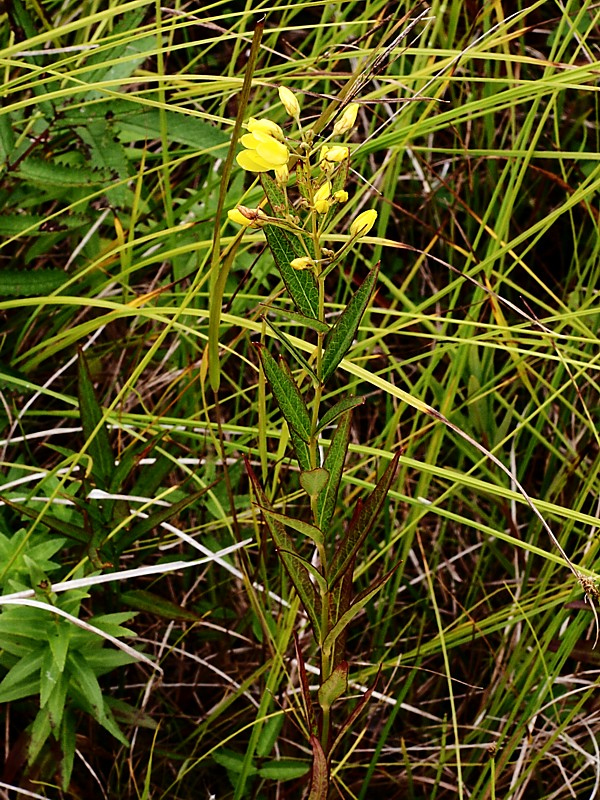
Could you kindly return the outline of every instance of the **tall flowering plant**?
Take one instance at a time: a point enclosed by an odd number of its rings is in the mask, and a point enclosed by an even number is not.
[[[294,308],[292,317],[315,333],[316,343],[313,354],[308,358],[281,332],[276,333],[287,351],[300,367],[304,382],[299,383],[285,357],[274,358],[264,344],[256,344],[261,366],[287,426],[299,470],[299,479],[310,506],[310,519],[292,517],[275,510],[249,462],[247,466],[255,498],[284,567],[300,599],[315,638],[320,664],[320,679],[316,705],[312,703],[301,654],[297,652],[304,697],[304,708],[313,754],[311,800],[326,797],[331,756],[342,736],[367,700],[367,694],[345,723],[333,729],[330,709],[347,692],[349,667],[344,655],[347,627],[393,573],[386,574],[360,593],[353,588],[354,567],[359,549],[375,526],[396,472],[398,454],[394,457],[369,496],[358,504],[347,528],[337,541],[330,534],[340,507],[340,486],[350,441],[353,409],[363,402],[363,398],[346,396],[328,408],[324,400],[324,389],[351,346],[376,286],[379,265],[372,268],[333,325],[325,317],[325,280],[353,246],[373,229],[377,219],[376,209],[365,210],[350,221],[345,241],[335,250],[325,244],[337,207],[348,202],[347,183],[351,154],[349,145],[339,141],[353,130],[359,108],[357,103],[347,104],[333,124],[331,134],[316,146],[314,132],[302,126],[300,105],[295,94],[285,86],[279,89],[280,101],[297,126],[297,137],[286,137],[280,127],[268,119],[249,119],[236,160],[240,168],[260,175],[266,202],[254,210],[240,205],[228,212],[232,223],[261,229]],[[321,440],[328,433],[328,445]]]

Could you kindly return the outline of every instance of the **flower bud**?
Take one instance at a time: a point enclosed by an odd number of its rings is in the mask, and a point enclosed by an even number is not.
[[[287,186],[289,179],[289,170],[287,165],[283,165],[274,169],[276,182],[281,186]]]
[[[332,186],[330,181],[326,181],[317,191],[314,195],[314,201],[313,206],[316,211],[321,214],[325,214],[331,206],[331,190]]]
[[[354,126],[356,119],[359,107],[358,103],[350,103],[344,110],[334,125],[333,131],[333,135],[339,135],[344,134],[351,130]]]
[[[377,211],[373,209],[360,213],[353,221],[350,226],[349,232],[351,237],[356,238],[361,238],[367,234],[372,228],[377,218]]]
[[[333,146],[327,149],[327,153],[325,155],[325,159],[329,162],[340,162],[349,157],[349,148],[344,146]]]
[[[345,203],[348,199],[348,192],[345,190],[337,190],[333,195],[334,200],[340,203]]]
[[[284,86],[280,86],[278,90],[279,97],[287,113],[293,118],[297,120],[300,114],[300,107],[297,99],[291,90]]]
[[[299,257],[294,259],[290,262],[290,266],[297,270],[302,270],[311,269],[313,266],[313,262],[311,258],[307,257]]]
[[[240,205],[235,209],[228,211],[228,218],[235,223],[246,226],[257,227],[262,227],[268,218],[264,211],[261,208],[253,209]]]
[[[281,141],[285,138],[282,129],[275,123],[267,119],[263,119],[249,118],[247,125],[248,130],[252,133],[258,132],[272,136]]]

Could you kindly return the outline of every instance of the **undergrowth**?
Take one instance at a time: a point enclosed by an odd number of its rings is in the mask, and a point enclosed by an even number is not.
[[[587,0],[502,3],[260,2],[78,4],[12,0],[1,16],[0,241],[0,697],[4,742],[0,797],[293,798],[594,798],[599,792],[596,595],[598,538],[598,367],[599,9]],[[274,181],[258,181],[233,160],[250,119],[273,121],[292,150],[303,139],[278,91],[283,86],[300,102],[302,130],[314,132],[312,166],[344,107],[358,103],[356,121],[346,135],[345,187],[312,183],[304,207],[328,217],[324,261],[313,251],[298,253],[323,287],[312,325],[283,275],[259,213],[280,219]],[[352,567],[354,612],[328,667],[295,564],[326,597],[329,558]],[[340,417],[347,421],[348,444],[335,513],[322,515],[318,498]],[[334,555],[357,527],[357,507],[373,512],[351,560]],[[293,385],[311,413],[299,435],[285,400]],[[352,334],[319,373],[341,319]],[[350,227],[369,208],[378,212],[369,232]],[[253,224],[242,230],[227,215],[239,206]],[[300,213],[291,161],[290,219]],[[340,410],[319,428],[316,408]],[[344,254],[331,270],[328,251]],[[268,358],[283,353],[290,369]]]

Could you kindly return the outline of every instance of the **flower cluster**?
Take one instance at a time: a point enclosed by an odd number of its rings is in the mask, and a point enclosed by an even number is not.
[[[296,96],[289,88],[281,86],[279,90],[279,97],[286,111],[296,122],[302,133],[302,142],[300,146],[285,137],[279,125],[267,119],[250,118],[246,125],[248,132],[241,137],[240,142],[244,149],[236,157],[238,165],[244,170],[255,173],[274,172],[277,182],[286,194],[289,178],[290,157],[302,166],[297,172],[302,205],[321,216],[326,215],[335,203],[345,203],[348,199],[348,192],[343,188],[350,154],[349,148],[344,145],[323,144],[318,153],[319,178],[311,178],[312,136],[303,134],[300,119],[300,105]],[[231,221],[244,226],[261,227],[269,219],[261,209],[251,209],[239,206],[227,213]],[[349,103],[343,110],[333,125],[332,137],[349,133],[355,125],[359,107],[358,103]],[[377,216],[375,209],[361,212],[350,224],[349,233],[351,241],[366,235],[374,226]],[[305,269],[313,265],[311,259],[299,258],[292,265],[297,269]],[[295,225],[294,218],[288,217],[287,222]]]

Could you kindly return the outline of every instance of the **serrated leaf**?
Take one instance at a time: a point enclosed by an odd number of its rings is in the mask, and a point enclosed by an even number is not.
[[[286,531],[284,525],[272,517],[264,517],[282,562],[309,618],[317,641],[320,637],[321,623],[320,624],[321,602],[310,579],[308,570],[301,562],[300,557],[294,557],[295,550],[293,541]],[[247,459],[245,459],[246,467],[259,507],[273,510],[271,505]]]
[[[351,522],[348,530],[337,549],[331,563],[329,578],[329,585],[332,589],[351,565],[359,549],[376,522],[395,476],[400,453],[397,452],[384,472],[378,483]]]
[[[203,119],[177,112],[168,110],[163,112],[166,128],[167,141],[187,146],[195,150],[200,150],[215,159],[222,158],[230,142],[230,135]],[[124,141],[149,141],[161,139],[161,117],[160,110],[155,108],[146,109],[138,103],[132,111],[133,104],[129,103],[129,113],[115,115],[115,124],[125,136],[119,137]]]
[[[254,344],[258,350],[262,366],[276,401],[284,418],[288,425],[304,442],[309,443],[311,435],[311,422],[309,413],[295,381],[284,359],[280,357],[279,365],[271,356],[265,346],[259,343]]]
[[[287,290],[299,312],[314,319],[318,319],[319,302],[317,285],[312,270],[296,270],[291,265],[291,261],[306,254],[300,242],[296,236],[272,224],[266,224],[263,228],[269,247]]]
[[[373,293],[376,284],[379,268],[378,263],[369,273],[336,322],[325,339],[324,345],[325,349],[322,360],[322,382],[326,382],[335,370],[352,345],[360,322]]]
[[[83,351],[79,349],[78,360],[78,391],[79,409],[84,438],[88,443],[87,451],[93,460],[92,473],[98,487],[105,490],[109,487],[115,465],[101,406],[98,402],[89,370]]]
[[[329,789],[329,779],[327,759],[318,738],[314,734],[310,736],[310,741],[313,752],[312,770],[310,792],[308,800],[327,800]]]
[[[330,409],[324,414],[318,425],[317,430],[318,431],[322,430],[347,411],[352,410],[358,406],[364,404],[365,398],[361,396],[359,397],[346,397],[339,401]]]
[[[31,156],[21,161],[16,171],[19,178],[38,187],[45,186],[57,187],[68,189],[75,187],[86,187],[99,186],[104,182],[93,170],[84,168],[73,169],[50,161],[45,161]]]
[[[310,765],[297,759],[280,759],[265,763],[258,771],[259,776],[266,779],[282,782],[298,779],[307,773],[310,769]]]
[[[317,497],[317,525],[322,530],[328,530],[330,526],[335,512],[339,488],[350,440],[352,410],[350,409],[342,414],[328,449],[323,466],[329,472],[329,477],[324,488]]]
[[[346,692],[348,687],[348,663],[345,661],[341,661],[319,688],[318,693],[318,698],[321,708],[328,709],[332,706],[334,702]]]
[[[302,471],[299,478],[301,486],[308,495],[312,498],[316,498],[324,488],[329,478],[329,473],[327,469],[320,467],[310,470]]]

